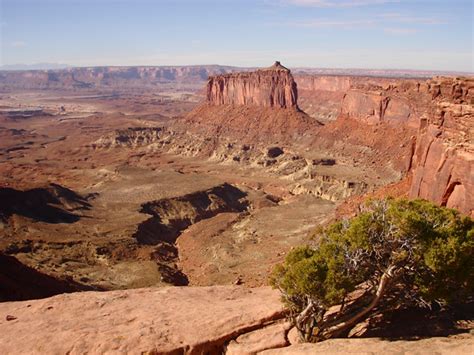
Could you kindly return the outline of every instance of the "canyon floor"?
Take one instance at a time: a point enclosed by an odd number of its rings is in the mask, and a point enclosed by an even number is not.
[[[336,203],[307,193],[294,193],[296,184],[293,178],[266,170],[255,164],[244,165],[176,153],[138,142],[112,147],[102,147],[97,142],[114,132],[164,128],[177,115],[192,108],[201,97],[194,94],[173,94],[148,95],[74,94],[51,92],[21,92],[2,95],[1,104],[4,110],[23,110],[27,107],[42,108],[40,114],[24,117],[3,115],[0,119],[0,165],[3,220],[1,226],[0,250],[42,273],[95,289],[120,289],[170,284],[211,285],[237,282],[250,286],[265,285],[270,268],[293,246],[304,243],[312,229],[333,217]],[[153,226],[153,217],[143,210],[143,205],[158,202],[166,212],[168,220]],[[319,167],[326,175],[347,176],[347,165]],[[165,229],[167,237],[149,240],[146,236],[155,227]],[[350,170],[350,175],[364,175],[364,170]],[[215,207],[209,199],[218,200]],[[209,202],[210,208],[200,206]]]

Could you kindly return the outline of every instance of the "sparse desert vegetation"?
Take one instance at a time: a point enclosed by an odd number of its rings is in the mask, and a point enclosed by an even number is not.
[[[285,262],[275,268],[271,280],[272,285],[282,292],[284,301],[290,306],[294,323],[303,340],[315,342],[347,334],[356,324],[373,316],[375,311],[383,317],[385,311],[418,306],[437,310],[448,305],[471,302],[474,289],[474,265],[471,257],[474,246],[474,223],[471,218],[460,216],[456,211],[444,208],[422,200],[371,200],[365,204],[364,208],[357,217],[337,222],[316,233],[314,245],[296,248],[287,255]]]

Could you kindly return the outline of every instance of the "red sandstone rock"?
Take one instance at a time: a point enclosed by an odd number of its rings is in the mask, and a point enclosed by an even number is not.
[[[444,206],[455,208],[466,214],[474,215],[474,148],[472,137],[474,130],[474,78],[443,78],[439,77],[425,82],[417,82],[413,80],[388,82],[368,80],[364,82],[355,80],[351,82],[351,88],[345,93],[341,106],[340,119],[354,119],[370,125],[384,122],[397,127],[403,126],[418,129],[416,148],[410,164],[413,175],[410,197],[427,199]]]
[[[0,354],[115,354],[121,353],[142,354],[214,354],[221,353],[225,343],[246,332],[263,327],[269,321],[282,318],[284,314],[279,292],[268,287],[251,289],[240,286],[217,286],[213,287],[182,287],[152,288],[104,292],[86,292],[60,295],[48,299],[0,303]],[[6,320],[7,314],[17,319]]]
[[[355,89],[350,89],[343,98],[341,109],[341,115],[350,118],[360,119],[370,124],[375,124],[382,121],[394,124],[408,124],[412,126],[416,125],[416,111],[412,106],[413,102],[403,95],[398,95],[385,90],[375,91],[370,91]]]
[[[210,77],[207,86],[207,102],[201,105],[186,116],[184,120],[184,128],[202,136],[216,138],[225,137],[253,142],[270,141],[291,141],[311,134],[310,132],[322,124],[298,109],[297,102],[297,86],[289,70],[282,66],[278,61],[271,67],[251,72],[243,72]],[[182,127],[181,122],[177,122],[176,127]]]
[[[209,137],[225,136],[253,141],[265,139],[285,141],[300,139],[305,135],[317,137],[312,147],[320,145],[335,147],[337,141],[343,140],[345,149],[350,142],[354,147],[363,146],[373,151],[372,158],[373,164],[390,165],[403,175],[410,170],[414,173],[409,196],[428,199],[442,205],[455,208],[464,213],[473,214],[473,156],[472,139],[474,116],[474,80],[467,78],[437,78],[427,81],[353,77],[297,77],[303,92],[305,107],[309,109],[329,100],[339,101],[341,106],[337,122],[321,127],[318,121],[297,110],[277,110],[288,107],[289,97],[293,107],[297,107],[295,86],[289,70],[277,64],[265,70],[217,76],[210,79],[208,85],[208,102],[188,115],[185,124],[189,129]],[[338,104],[326,106],[326,116],[322,120],[331,121],[334,109]]]
[[[210,77],[207,84],[207,100],[210,105],[229,105],[259,106],[267,108],[297,108],[297,86],[289,70],[281,65],[278,61],[273,66],[252,72],[234,73]]]
[[[270,355],[297,354],[301,355],[310,354],[365,354],[369,355],[382,354],[387,354],[391,355],[400,354],[467,354],[471,354],[474,347],[474,334],[464,334],[460,336],[429,338],[414,341],[410,340],[385,341],[379,338],[355,339],[331,339],[318,343],[313,344],[309,343],[293,345],[285,348],[272,349],[261,352],[260,354]]]

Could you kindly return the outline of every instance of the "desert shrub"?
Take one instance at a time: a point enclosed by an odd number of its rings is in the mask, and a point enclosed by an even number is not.
[[[471,218],[462,216],[454,210],[438,206],[423,200],[402,200],[386,199],[368,201],[359,215],[349,220],[339,221],[318,232],[313,245],[292,249],[282,264],[276,266],[270,280],[272,285],[280,290],[292,313],[293,320],[302,337],[308,341],[318,341],[345,334],[357,323],[371,315],[374,311],[417,304],[430,307],[435,303],[442,306],[455,302],[462,302],[474,294],[474,222]]]

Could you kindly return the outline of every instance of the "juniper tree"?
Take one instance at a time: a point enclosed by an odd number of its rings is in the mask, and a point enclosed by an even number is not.
[[[406,306],[415,304],[429,306],[435,303],[442,305],[465,300],[474,294],[474,222],[471,218],[461,215],[454,210],[438,206],[423,200],[402,200],[386,199],[369,201],[359,215],[349,220],[339,221],[318,232],[316,236],[317,244],[296,248],[288,254],[284,263],[275,267],[271,277],[271,284],[282,292],[283,298],[290,308],[294,322],[302,337],[308,341],[318,341],[343,334],[375,311],[391,306]],[[339,309],[329,315],[327,311],[337,304]]]

